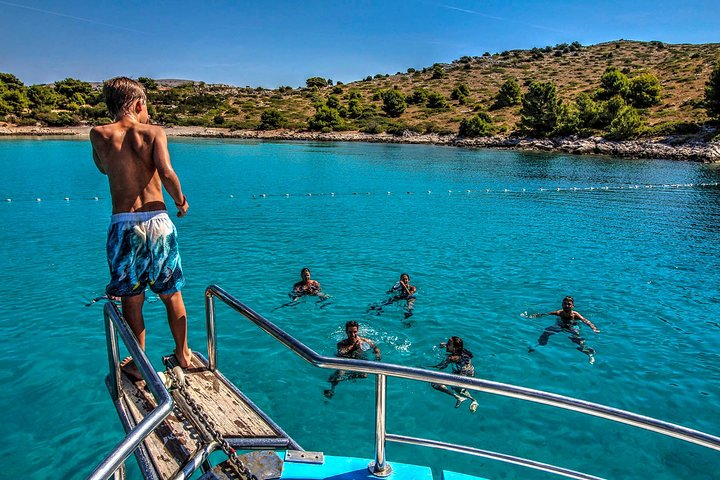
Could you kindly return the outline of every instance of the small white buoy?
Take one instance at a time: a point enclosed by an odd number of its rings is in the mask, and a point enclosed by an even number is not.
[[[454,191],[452,190],[448,190],[448,193],[452,193]]]
[[[98,198],[100,197],[96,196],[92,198],[94,199],[93,200],[97,201],[100,199]]]
[[[232,194],[229,195],[230,198],[234,198],[234,195]]]
[[[312,196],[312,193],[307,193],[306,196]]]
[[[261,197],[264,198],[267,196],[264,192],[262,195],[261,193]]]
[[[330,194],[331,196],[335,196],[335,192],[331,192]]]
[[[7,198],[6,201],[6,202],[10,203],[8,202],[12,202],[12,199],[11,198]]]
[[[39,198],[36,198],[36,202],[41,202],[42,201],[41,198],[37,197]]]
[[[389,191],[388,190],[387,195],[391,195],[393,193]]]
[[[66,202],[70,200],[70,198],[69,197],[65,197],[64,199]]]
[[[467,191],[466,189],[466,193],[470,193],[472,191],[468,189]]]
[[[427,190],[427,193],[430,194],[433,192],[431,190]]]
[[[290,195],[291,194],[287,193],[286,192],[285,197],[289,197]]]
[[[524,192],[527,190],[524,188],[521,190]]]
[[[506,193],[510,191],[508,189],[504,189],[505,194]]]

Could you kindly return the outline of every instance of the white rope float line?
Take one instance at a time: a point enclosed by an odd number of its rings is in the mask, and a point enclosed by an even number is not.
[[[619,186],[563,187],[530,189],[524,188],[515,190],[506,188],[502,189],[483,189],[447,190],[447,194],[507,193],[560,192],[599,191],[637,190],[644,189],[673,189],[703,187],[711,187],[720,186],[720,182],[709,183],[663,184],[655,184]],[[331,192],[327,193],[321,192],[270,194],[265,193],[255,194],[251,196],[252,199],[265,198],[278,198],[328,196],[332,197],[339,196],[401,195],[407,195],[424,194],[429,195],[437,193],[430,190],[422,192],[409,191],[401,192],[388,191],[384,193],[372,192],[361,192],[341,193]],[[228,196],[234,198],[233,193]]]
[[[519,189],[463,189],[456,190],[450,189],[445,192],[449,195],[456,194],[507,193],[564,192],[632,190],[649,189],[673,189],[707,187],[715,187],[720,186],[720,182],[713,183],[656,184],[617,186],[564,187],[529,189],[525,188]],[[331,192],[327,193],[321,192],[270,194],[264,193],[251,195],[252,199],[275,197],[280,198],[324,196],[334,197],[338,196],[407,195],[423,194],[428,195],[439,194],[429,189],[423,192],[411,191],[399,192],[388,191],[380,193],[376,192],[359,192],[343,193]],[[102,197],[96,196],[77,199],[67,196],[62,198],[63,202],[80,201],[99,201]],[[12,203],[16,201],[13,197],[6,197],[4,203]],[[37,203],[45,201],[42,197],[37,197],[33,200]],[[235,198],[235,194],[228,194],[229,198]],[[28,201],[31,199],[22,199],[18,201]]]

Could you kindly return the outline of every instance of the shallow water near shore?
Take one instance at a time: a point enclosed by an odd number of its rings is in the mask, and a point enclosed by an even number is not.
[[[205,353],[204,289],[214,282],[318,352],[332,356],[346,320],[359,320],[362,334],[376,341],[386,362],[417,366],[433,365],[442,357],[436,344],[458,334],[473,353],[476,376],[585,399],[720,435],[720,241],[720,166],[661,160],[635,160],[407,145],[171,139],[170,151],[191,207],[187,217],[176,221],[187,282],[184,294],[190,320],[191,347]],[[107,366],[101,302],[85,307],[92,298],[102,294],[108,277],[104,245],[110,210],[106,178],[95,170],[87,140],[0,139],[0,246],[0,326],[3,336],[0,368],[3,478],[83,478],[123,438],[122,428],[104,384]],[[628,427],[558,409],[477,393],[480,408],[473,414],[423,383],[388,379],[388,431],[470,445],[554,464],[606,478],[709,479],[717,475],[720,453]],[[219,368],[307,450],[372,458],[374,451],[374,379],[340,383],[331,401],[322,396],[331,372],[313,368],[218,302]],[[426,464],[494,479],[553,478],[538,472],[455,454],[389,443],[387,461]],[[597,353],[593,366],[564,334],[553,335],[547,345],[528,352],[552,320],[521,315],[558,309],[564,295],[574,295],[576,309],[600,328],[599,335],[582,326],[582,334]],[[419,290],[410,327],[404,324],[401,307],[387,307],[381,316],[367,311],[368,305],[379,301],[404,271]],[[173,349],[161,301],[145,305],[150,360],[161,370],[160,357]],[[332,298],[324,309],[308,298],[295,306],[279,308],[305,265]],[[129,477],[139,478],[131,459]]]

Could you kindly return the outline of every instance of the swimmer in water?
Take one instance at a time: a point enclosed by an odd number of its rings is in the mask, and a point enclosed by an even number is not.
[[[317,296],[321,301],[327,299],[329,296],[323,293],[319,282],[311,279],[311,271],[306,267],[301,270],[301,280],[293,285],[293,289],[290,295],[293,302],[304,296]]]
[[[384,307],[392,304],[398,301],[406,301],[404,317],[406,319],[410,318],[413,314],[414,303],[416,298],[415,294],[417,290],[414,286],[410,285],[410,279],[408,274],[402,273],[399,280],[386,293],[392,295],[382,303],[370,305],[367,312],[374,311],[376,315],[381,315]]]
[[[322,304],[319,308],[323,308],[331,304],[333,302],[326,302],[331,297],[323,292],[319,282],[311,279],[311,271],[306,267],[301,270],[301,280],[294,284],[291,292],[289,293],[290,301],[279,306],[273,309],[273,311],[285,307],[293,307],[297,305],[300,298],[306,296],[316,296],[318,299],[316,304]]]
[[[345,325],[346,334],[347,338],[337,343],[337,356],[343,358],[349,358],[366,360],[369,350],[373,350],[376,361],[381,361],[381,352],[374,342],[369,339],[359,336],[359,326],[357,321],[348,321]],[[328,378],[332,388],[324,390],[325,397],[329,399],[333,397],[335,388],[339,382],[346,380],[362,378],[367,378],[367,373],[351,372],[347,372],[343,370],[337,370]]]
[[[474,367],[472,363],[473,354],[464,348],[463,340],[459,337],[453,336],[445,343],[441,343],[440,347],[446,349],[446,358],[439,364],[432,366],[432,368],[444,369],[452,363],[452,373],[463,376],[470,377],[474,377]],[[455,408],[459,408],[462,403],[469,399],[472,401],[469,408],[470,412],[474,413],[477,409],[478,403],[470,394],[467,389],[453,386],[449,388],[445,385],[432,383],[431,386],[435,389],[454,397],[456,400]]]
[[[562,301],[562,309],[545,313],[539,313],[528,315],[528,318],[536,318],[549,315],[558,316],[557,323],[546,328],[539,338],[536,346],[543,346],[547,344],[550,336],[556,333],[564,332],[570,334],[569,339],[574,343],[578,345],[577,349],[589,356],[589,363],[593,364],[595,360],[595,350],[586,346],[585,339],[581,337],[577,322],[579,320],[589,326],[596,333],[601,332],[593,323],[574,310],[574,299],[570,296],[566,296]],[[533,352],[536,348],[530,347],[528,352]]]

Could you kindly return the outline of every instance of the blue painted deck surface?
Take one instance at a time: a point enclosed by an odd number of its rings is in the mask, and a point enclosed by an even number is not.
[[[371,460],[351,457],[324,456],[324,464],[319,465],[285,462],[281,480],[291,479],[298,480],[377,480],[378,478],[371,475],[367,468]],[[387,478],[391,480],[433,480],[431,468],[393,462],[392,464],[393,474]],[[284,458],[282,451],[278,453]]]
[[[489,480],[482,477],[477,477],[469,475],[454,472],[443,470],[442,475],[442,480]]]

